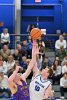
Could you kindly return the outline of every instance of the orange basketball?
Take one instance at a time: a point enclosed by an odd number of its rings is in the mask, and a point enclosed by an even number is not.
[[[38,39],[41,37],[41,30],[38,28],[33,28],[30,33],[31,37],[33,40]]]

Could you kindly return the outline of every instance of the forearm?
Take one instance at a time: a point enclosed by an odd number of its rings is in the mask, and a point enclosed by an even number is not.
[[[12,75],[9,77],[8,81],[12,81],[16,78],[17,72],[18,71],[14,71]]]
[[[28,77],[32,70],[35,64],[35,59],[32,58],[32,59],[29,64],[27,69],[23,75],[22,76],[22,80],[23,78],[26,79]]]

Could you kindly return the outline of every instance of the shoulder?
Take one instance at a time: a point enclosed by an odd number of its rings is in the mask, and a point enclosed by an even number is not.
[[[6,34],[9,36],[9,33]]]
[[[33,76],[31,81],[35,80],[33,79],[37,79],[42,75],[39,74],[35,76]]]
[[[60,40],[56,40],[56,43],[60,42]]]
[[[1,33],[1,35],[4,35],[4,33]]]
[[[64,80],[64,78],[63,76],[60,80],[60,81]]]
[[[63,40],[63,42],[66,42],[66,40]]]
[[[62,68],[63,69],[67,68],[66,67],[65,64]]]

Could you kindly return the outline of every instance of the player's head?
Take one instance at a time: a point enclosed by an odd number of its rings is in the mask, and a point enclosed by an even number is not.
[[[21,80],[21,77],[19,73],[21,72],[21,68],[20,71],[19,71],[14,79],[15,84],[16,83]],[[9,70],[8,73],[8,78],[12,75],[15,70],[14,68],[13,68]]]
[[[47,78],[52,76],[53,74],[53,70],[51,68],[45,67],[47,68],[42,69],[41,74]]]

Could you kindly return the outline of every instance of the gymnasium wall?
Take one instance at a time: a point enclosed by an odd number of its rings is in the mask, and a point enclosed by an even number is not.
[[[1,33],[3,28],[5,28],[5,27],[9,29],[9,33],[13,33],[14,31],[14,8],[13,1],[15,0],[0,0],[0,22],[3,22],[4,23],[3,27],[0,27],[0,33]]]
[[[35,24],[40,28],[45,28],[47,29],[47,33],[50,34],[56,33],[56,30],[60,29],[62,32],[67,32],[67,27],[66,29],[67,24],[66,20],[67,22],[67,0],[40,0],[43,2],[39,3],[35,3],[35,1],[33,0],[22,0],[22,4],[21,9],[22,7],[21,12],[21,33],[26,33],[26,31],[28,24]],[[38,18],[38,22],[37,24],[37,20]]]

